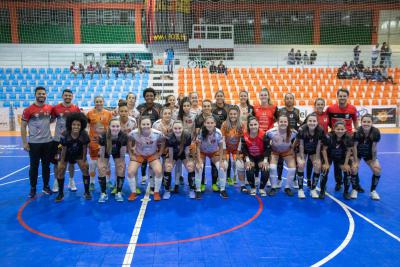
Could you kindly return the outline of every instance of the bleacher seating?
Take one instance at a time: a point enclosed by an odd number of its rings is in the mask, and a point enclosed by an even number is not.
[[[7,107],[11,104],[15,107],[28,107],[34,100],[34,91],[37,86],[41,85],[46,87],[48,93],[47,102],[53,105],[62,101],[61,94],[64,89],[69,88],[74,92],[75,102],[82,107],[93,106],[93,100],[96,95],[103,95],[105,98],[105,103],[115,105],[118,101],[118,97],[124,97],[129,91],[139,95],[143,89],[148,87],[149,77],[148,73],[141,75],[137,73],[136,75],[128,74],[125,80],[123,75],[118,78],[115,77],[114,73],[110,73],[110,79],[107,79],[105,75],[100,79],[99,75],[94,75],[93,79],[90,79],[90,75],[86,75],[85,79],[80,75],[75,79],[69,72],[68,68],[60,69],[62,68],[14,68],[0,68],[0,106]]]
[[[283,105],[283,98],[285,93],[290,92],[294,94],[296,99],[296,105],[313,105],[315,98],[320,97],[325,98],[328,105],[336,99],[336,92],[338,88],[343,87],[349,89],[350,93],[350,102],[358,106],[379,105],[396,105],[400,95],[399,91],[400,75],[400,68],[392,68],[388,70],[389,75],[392,76],[397,84],[384,83],[362,80],[341,80],[336,78],[337,68],[233,68],[228,70],[228,75],[220,74],[210,74],[208,69],[200,69],[180,68],[178,71],[178,93],[186,95],[191,92],[197,92],[199,95],[199,99],[213,99],[215,92],[222,89],[228,103],[239,103],[239,93],[242,89],[248,91],[250,98],[250,102],[254,103],[258,102],[258,93],[263,87],[267,87],[270,91],[272,100],[279,106]]]

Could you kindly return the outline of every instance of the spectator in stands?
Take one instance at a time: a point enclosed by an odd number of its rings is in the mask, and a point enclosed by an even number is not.
[[[75,62],[72,62],[70,66],[70,72],[72,75],[73,73],[75,80],[78,73],[79,69],[78,66],[75,65]]]
[[[105,63],[104,67],[103,68],[102,73],[106,73],[107,77],[108,80],[110,77],[110,73],[111,69],[108,63]]]
[[[96,62],[94,73],[97,74],[99,74],[99,77],[102,78],[102,73],[103,69],[99,62]]]
[[[310,63],[312,66],[315,62],[317,57],[317,54],[315,50],[312,50],[310,54]]]
[[[79,63],[78,72],[78,74],[82,74],[83,79],[85,79],[85,72],[86,74],[85,69],[83,65],[84,64]]]
[[[372,71],[370,67],[366,68],[364,70],[364,76],[367,82],[372,79]]]
[[[290,65],[295,65],[295,57],[294,48],[293,48],[289,51],[288,56],[287,64]]]
[[[374,46],[373,46],[371,54],[371,58],[372,66],[374,67],[378,58],[380,53],[379,48],[379,43]]]
[[[222,59],[217,67],[217,71],[218,73],[222,73],[226,75],[227,75],[227,69],[225,65],[224,66]]]
[[[385,61],[386,61],[386,57],[388,49],[387,48],[387,44],[388,43],[384,42],[381,47],[380,54],[380,61],[379,65],[382,66],[383,66]]]
[[[382,80],[385,82],[389,82],[393,84],[396,84],[393,79],[393,77],[388,75],[387,68],[385,67],[383,67],[381,71]]]
[[[92,62],[89,62],[91,63],[87,66],[86,71],[87,74],[90,74],[90,78],[93,79],[93,76],[95,72],[95,67],[94,67]]]
[[[303,55],[303,63],[304,65],[308,65],[309,63],[309,57],[307,53],[307,51],[305,51]]]
[[[133,60],[130,60],[126,67],[126,71],[127,73],[131,73],[133,77],[135,74],[137,66],[134,62]]]
[[[297,50],[296,54],[295,52],[295,60],[297,65],[300,65],[301,63],[302,58],[302,54],[301,54],[300,50]]]
[[[392,64],[391,59],[392,52],[391,48],[389,44],[387,44],[386,57],[385,56],[384,66],[387,67],[391,67]]]
[[[356,65],[358,64],[361,51],[361,50],[359,46],[360,45],[356,45],[354,49],[353,50],[354,57],[354,61]]]
[[[211,61],[211,64],[209,68],[209,73],[217,73],[217,66],[215,66],[215,62],[213,61]]]
[[[138,69],[140,74],[146,73],[147,71],[146,67],[142,61],[138,61]]]
[[[173,73],[174,59],[174,51],[172,47],[169,48],[165,50],[165,54],[167,69],[168,73]]]
[[[118,68],[119,69],[115,72],[117,79],[120,73],[121,75],[121,73],[124,74],[124,78],[126,78],[126,73],[127,75],[125,61],[123,60],[121,60],[119,65]]]

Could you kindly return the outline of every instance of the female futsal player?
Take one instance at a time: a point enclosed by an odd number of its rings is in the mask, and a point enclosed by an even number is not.
[[[249,99],[248,92],[246,91],[240,91],[239,96],[240,103],[238,105],[240,112],[240,119],[243,124],[247,126],[247,119],[249,115],[253,115],[254,117],[254,107],[250,104]]]

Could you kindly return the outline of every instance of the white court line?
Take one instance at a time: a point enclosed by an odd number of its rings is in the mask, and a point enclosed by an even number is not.
[[[0,155],[0,158],[27,158],[30,156],[25,156],[19,155],[21,156],[11,155]]]
[[[12,176],[12,175],[21,171],[29,167],[31,165],[28,165],[11,173],[5,176],[0,178],[0,181],[5,179],[10,176]]]
[[[13,180],[13,181],[0,184],[0,186],[3,186],[9,184],[15,183],[20,181],[27,180],[30,178],[28,177],[29,178],[24,178],[16,180]]]
[[[327,256],[321,260],[310,266],[314,267],[321,266],[325,264],[336,256],[347,247],[348,244],[351,240],[353,236],[355,227],[354,219],[349,211],[347,206],[343,203],[334,197],[329,194],[326,195],[328,196],[339,205],[341,206],[341,207],[345,212],[348,218],[349,222],[349,226],[347,234],[345,238],[342,242],[339,247],[338,247],[332,252]]]
[[[400,152],[379,152],[376,154],[400,154]]]
[[[149,194],[150,196],[150,182],[147,187],[145,196],[144,197],[141,201],[142,201],[141,207],[132,233],[131,237],[124,259],[122,266],[124,267],[131,266],[132,261],[136,246],[139,235],[143,221],[148,202],[150,201]]]

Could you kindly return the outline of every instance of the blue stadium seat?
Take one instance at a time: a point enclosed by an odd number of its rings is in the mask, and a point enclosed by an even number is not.
[[[51,80],[58,80],[58,78],[57,74],[51,74],[50,77]]]
[[[7,101],[3,102],[3,107],[10,107],[11,102]]]
[[[20,74],[17,74],[16,78],[19,80],[24,80],[25,79],[23,74],[22,73],[18,73]]]
[[[28,84],[30,86],[36,86],[36,80],[30,80]]]
[[[16,100],[16,94],[12,93],[10,94],[8,94],[7,97],[8,100]]]
[[[70,74],[69,68],[63,68],[62,73],[65,74]]]
[[[38,73],[34,74],[33,79],[38,80],[42,79],[40,74],[36,74]]]
[[[32,74],[28,74],[30,73],[26,74],[25,75],[25,79],[28,80],[32,80],[33,76],[32,78]]]
[[[11,74],[12,73],[12,69],[10,68],[6,68],[5,73],[7,74]]]
[[[55,68],[55,70],[54,70],[56,74],[61,74],[62,72],[61,68]]]
[[[23,93],[22,87],[19,86],[15,88],[14,91],[16,93]]]
[[[7,77],[6,74],[2,73],[0,73],[0,80],[4,80],[2,81],[6,80]]]
[[[13,74],[9,74],[8,79],[12,80],[16,79],[16,76]]]
[[[30,71],[31,74],[37,74],[38,73],[36,68],[31,68]]]
[[[46,72],[45,68],[39,68],[39,73],[41,74],[45,74]]]
[[[37,81],[37,86],[45,86],[46,85],[44,80],[41,79]]]
[[[27,68],[23,68],[22,71],[22,73],[27,74],[29,73],[29,69]]]
[[[53,68],[47,68],[47,74],[53,74],[54,72]]]
[[[23,101],[23,105],[22,103],[23,107],[27,107],[31,105],[31,102],[29,101]]]
[[[62,86],[63,85],[63,81],[61,80],[56,80],[56,85],[58,86]]]
[[[17,74],[20,73],[21,73],[21,69],[19,68],[14,68],[13,73]]]
[[[18,86],[18,80],[12,80],[11,83],[12,86]]]
[[[0,74],[3,74],[4,73],[4,69],[2,68],[0,68]]]
[[[14,101],[13,103],[13,107],[17,107],[17,108],[21,107],[20,101]]]

